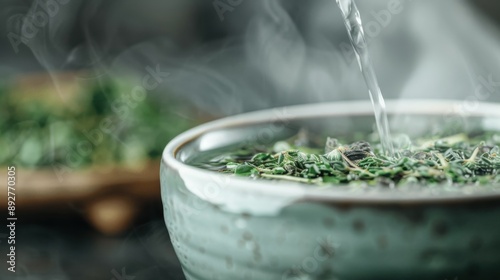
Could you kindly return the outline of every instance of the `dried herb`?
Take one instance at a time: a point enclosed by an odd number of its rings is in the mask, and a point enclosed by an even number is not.
[[[288,142],[277,142],[271,150],[257,152],[250,157],[248,148],[226,156],[213,163],[222,166],[218,171],[242,176],[293,181],[315,184],[357,184],[393,187],[408,184],[431,185],[437,184],[458,185],[480,184],[478,185],[500,183],[500,179],[498,175],[500,168],[500,136],[492,133],[486,133],[477,137],[471,138],[464,134],[438,139],[417,141],[419,145],[412,145],[408,137],[398,137],[403,143],[396,143],[398,147],[403,147],[395,157],[384,156],[377,144],[374,149],[368,142],[361,141],[348,144],[342,144],[336,139],[331,138],[327,139],[324,151],[311,149],[293,145]],[[240,157],[233,156],[238,153]]]
[[[0,87],[0,130],[2,134],[0,140],[0,165],[14,164],[19,167],[28,168],[54,167],[61,168],[65,166],[74,169],[85,168],[92,165],[132,165],[160,157],[165,144],[179,133],[196,125],[199,121],[184,117],[179,112],[185,113],[191,110],[181,102],[173,100],[161,104],[149,98],[139,101],[130,97],[130,91],[120,89],[128,86],[109,81],[101,84],[87,83],[81,91],[73,92],[67,104],[50,88],[40,88],[40,94],[32,95],[12,86]]]

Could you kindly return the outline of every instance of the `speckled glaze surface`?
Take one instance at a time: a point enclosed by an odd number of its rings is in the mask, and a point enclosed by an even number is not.
[[[234,177],[195,168],[182,163],[197,153],[231,144],[228,137],[218,135],[238,135],[246,139],[243,133],[228,130],[240,127],[253,131],[247,135],[256,135],[265,128],[282,134],[298,120],[314,118],[335,118],[365,115],[360,121],[367,122],[371,108],[368,103],[357,102],[302,106],[286,109],[287,116],[279,115],[280,128],[276,121],[277,110],[272,110],[235,117],[202,126],[179,136],[168,145],[164,153],[161,170],[162,199],[166,224],[173,244],[188,280],[235,280],[242,279],[265,280],[303,280],[454,279],[500,279],[500,194],[494,191],[453,193],[440,191],[415,194],[390,192],[358,193],[346,189],[330,190],[318,190],[306,185]],[[425,115],[437,116],[446,109],[457,108],[455,103],[422,101],[427,107],[418,106],[419,102],[403,103],[387,102],[393,114],[424,115],[423,121],[436,123],[433,116],[426,120]],[[477,123],[473,121],[473,126],[487,126],[500,120],[500,105],[481,104]],[[273,124],[267,127],[253,125],[266,122]],[[394,120],[405,119],[403,115]],[[270,137],[264,141],[275,141]]]

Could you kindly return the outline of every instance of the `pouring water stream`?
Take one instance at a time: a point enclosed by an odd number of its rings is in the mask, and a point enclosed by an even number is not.
[[[368,50],[361,19],[359,11],[354,1],[355,0],[336,0],[337,3],[344,17],[346,27],[362,73],[368,88],[370,97],[374,110],[377,128],[384,153],[389,156],[394,156],[394,150],[391,138],[385,103],[383,96],[381,92]]]

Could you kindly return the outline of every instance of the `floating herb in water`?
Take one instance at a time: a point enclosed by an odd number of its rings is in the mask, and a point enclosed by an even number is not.
[[[379,185],[393,187],[408,184],[431,185],[439,184],[458,185],[500,183],[500,150],[497,136],[486,134],[479,138],[469,139],[464,133],[450,137],[429,141],[421,141],[420,145],[400,152],[400,156],[396,157],[386,156],[377,145],[375,149],[368,143],[363,141],[345,145],[332,138],[327,139],[324,151],[294,147],[287,142],[277,142],[273,148],[266,151],[261,150],[250,156],[248,148],[244,149],[245,159],[239,160],[230,154],[211,164],[220,166],[219,172],[230,173],[240,176],[245,176],[257,178],[276,179],[315,184],[354,184]],[[242,155],[241,151],[237,151],[233,154]]]

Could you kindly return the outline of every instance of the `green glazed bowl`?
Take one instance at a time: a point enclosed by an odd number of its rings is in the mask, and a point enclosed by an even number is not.
[[[460,188],[438,187],[415,189],[387,189],[376,187],[369,189],[358,189],[341,186],[322,188],[298,183],[242,178],[189,166],[190,162],[203,159],[243,142],[267,145],[295,134],[301,128],[305,127],[313,134],[350,135],[356,132],[368,134],[373,130],[373,116],[371,104],[366,102],[344,102],[282,108],[240,115],[205,124],[180,135],[168,144],[163,154],[161,170],[161,187],[165,221],[173,244],[188,280],[321,280],[460,279],[500,279],[500,189],[495,186],[473,186]],[[500,104],[480,104],[468,110],[459,102],[442,101],[387,102],[392,130],[406,133],[412,136],[425,135],[453,127],[463,132],[472,132],[480,130],[500,130]]]

